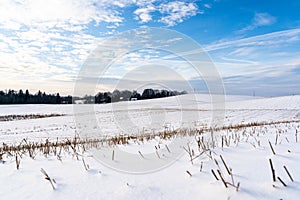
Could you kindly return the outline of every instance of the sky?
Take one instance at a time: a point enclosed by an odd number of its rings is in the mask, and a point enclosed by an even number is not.
[[[138,28],[163,28],[178,32],[181,37],[174,37],[173,43],[187,40],[196,42],[210,59],[220,76],[226,93],[231,94],[267,96],[274,96],[300,94],[300,2],[293,0],[280,1],[276,0],[254,0],[250,1],[232,0],[202,0],[172,1],[140,0],[122,0],[116,1],[100,0],[0,0],[0,90],[11,89],[29,89],[32,93],[41,90],[50,93],[60,92],[62,95],[73,94],[76,81],[80,72],[91,54],[104,43],[109,40],[114,41],[119,34]],[[153,82],[157,85],[169,84],[170,88],[181,90],[182,80],[189,84],[195,91],[206,93],[205,80],[199,74],[194,72],[189,63],[162,50],[146,48],[140,51],[126,52],[122,57],[115,60],[101,77],[90,77],[98,79],[96,90],[133,89],[147,86],[148,82]],[[120,41],[110,47],[120,49]],[[132,85],[128,82],[135,82],[144,80],[144,86],[141,82]],[[127,79],[126,85],[122,80]]]

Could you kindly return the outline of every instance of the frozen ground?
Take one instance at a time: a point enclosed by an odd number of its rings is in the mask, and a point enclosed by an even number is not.
[[[117,172],[99,163],[88,153],[84,154],[85,161],[89,166],[89,170],[85,169],[82,161],[65,152],[60,162],[55,155],[46,156],[39,155],[33,160],[26,156],[21,159],[20,169],[17,170],[14,158],[4,156],[0,165],[0,199],[38,199],[42,197],[46,199],[298,199],[300,192],[300,150],[299,139],[296,143],[296,135],[300,130],[299,122],[293,122],[220,131],[219,133],[231,144],[222,144],[222,138],[218,137],[218,147],[201,154],[203,150],[199,149],[193,137],[189,138],[191,148],[194,152],[194,159],[192,164],[188,153],[183,151],[183,155],[174,164],[157,172],[137,175]],[[168,129],[176,129],[182,127],[194,128],[206,126],[210,126],[213,114],[209,95],[197,95],[196,100],[190,94],[185,96],[134,102],[124,102],[115,104],[99,105],[94,106],[97,123],[90,126],[85,121],[76,125],[73,113],[73,107],[69,105],[32,105],[0,106],[0,116],[32,114],[65,114],[65,116],[35,119],[0,122],[0,141],[9,144],[18,144],[24,138],[30,141],[43,141],[47,139],[57,139],[72,138],[79,127],[87,129],[94,136],[129,134],[128,123],[128,118],[135,128],[135,134]],[[227,96],[224,114],[224,125],[237,125],[252,122],[269,122],[292,121],[300,120],[300,96],[294,96],[267,98],[258,98],[239,96]],[[232,168],[234,184],[240,183],[239,191],[229,185],[226,189],[221,181],[215,179],[211,171],[220,169],[226,181],[232,183],[231,177],[227,173],[219,155],[223,156],[228,166]],[[165,141],[149,141],[148,144],[131,144],[125,147],[137,152],[155,151],[155,145]],[[52,190],[51,186],[40,171],[41,168],[45,169],[49,176],[56,181],[56,189]],[[272,182],[272,175],[269,162],[271,157],[276,173],[276,182]],[[80,116],[91,116],[87,108],[80,111]],[[293,178],[293,183],[282,166],[287,167]],[[277,154],[273,155],[268,141],[270,141]],[[215,107],[222,108],[221,102],[215,102]],[[288,187],[283,186],[277,177],[281,178]],[[219,168],[215,163],[214,158],[219,162]],[[117,153],[114,161],[119,162]]]

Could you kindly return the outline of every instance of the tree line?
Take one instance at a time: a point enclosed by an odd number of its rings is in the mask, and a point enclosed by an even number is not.
[[[37,93],[31,94],[28,89],[24,92],[22,89],[18,91],[9,89],[11,90],[1,91],[0,89],[0,104],[70,104],[79,102],[82,103],[97,103],[97,104],[123,101],[136,100],[140,100],[147,99],[160,98],[185,94],[187,94],[186,90],[181,92],[175,91],[164,90],[152,89],[145,89],[141,94],[136,91],[122,90],[124,91],[116,90],[112,92],[99,92],[94,96],[90,95],[86,95],[83,97],[61,96],[59,93],[53,94],[46,94],[45,92],[41,92],[40,89]]]
[[[142,100],[147,99],[160,98],[174,96],[185,94],[187,94],[187,92],[185,91],[179,92],[175,90],[173,91],[166,90],[150,89],[144,89],[142,93],[143,94],[141,94],[134,90],[134,91],[125,90],[121,91],[119,90],[115,90],[111,93],[109,92],[105,92],[103,93],[99,92],[95,97],[95,103],[107,103],[123,101],[134,100]]]
[[[21,88],[19,91],[12,90],[10,89],[6,91],[0,91],[0,104],[55,104],[68,103],[72,103],[72,97],[68,96],[69,97],[61,97],[59,93],[53,94],[47,94],[44,92],[39,91],[35,94],[31,94],[28,89],[24,92]]]

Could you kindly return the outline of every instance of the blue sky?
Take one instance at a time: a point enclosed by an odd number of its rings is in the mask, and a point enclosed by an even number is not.
[[[125,31],[141,27],[162,27],[177,31],[189,37],[199,43],[212,59],[224,82],[226,93],[252,95],[254,91],[257,96],[270,96],[300,94],[300,2],[293,0],[280,1],[258,0],[247,1],[235,0],[169,1],[141,0],[122,0],[118,1],[100,0],[54,0],[50,1],[36,0],[0,0],[0,89],[30,89],[33,93],[39,89],[49,92],[59,92],[63,94],[72,94],[77,75],[89,54],[104,41]],[[105,76],[106,84],[99,87],[103,90],[114,90],[113,80],[119,80],[138,63],[149,64],[150,60],[160,58],[159,62],[170,66],[180,74],[187,74],[186,79],[193,87],[200,91],[204,90],[203,80],[187,71],[186,66],[182,61],[168,58],[161,52],[132,52],[115,63]],[[151,71],[150,67],[144,70],[146,75],[157,73],[158,68],[155,67],[156,72]],[[178,88],[178,83],[173,85]]]

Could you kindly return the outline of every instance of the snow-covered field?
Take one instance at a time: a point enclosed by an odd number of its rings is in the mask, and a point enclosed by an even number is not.
[[[40,141],[45,139],[70,138],[74,137],[77,128],[81,128],[92,135],[101,137],[122,134],[135,134],[147,132],[151,132],[155,130],[175,129],[180,127],[197,128],[200,126],[209,126],[213,119],[212,105],[211,100],[209,95],[192,95],[183,95],[183,96],[160,99],[147,100],[134,102],[122,102],[113,104],[99,105],[76,105],[81,106],[80,111],[85,118],[80,118],[76,121],[73,114],[74,110],[72,105],[0,105],[0,116],[11,115],[40,114],[64,114],[64,116],[45,118],[22,120],[0,122],[0,141],[7,143],[19,143],[24,137],[31,141]],[[292,96],[262,99],[244,96],[227,96],[225,104],[220,106],[227,109],[223,112],[217,114],[223,119],[220,123],[225,125],[266,121],[279,121],[300,119],[300,96]],[[89,119],[95,116],[98,122],[91,125],[84,119]],[[94,113],[84,113],[93,108]],[[215,106],[218,107],[218,101]]]
[[[123,134],[150,134],[158,131],[175,130],[180,128],[197,129],[209,126],[216,117],[222,117],[223,121],[217,121],[224,126],[266,122],[270,125],[253,126],[228,129],[216,132],[216,147],[200,148],[193,136],[187,139],[191,142],[184,147],[190,146],[193,162],[190,161],[190,156],[182,147],[183,154],[171,165],[156,172],[137,175],[119,172],[97,162],[88,151],[83,155],[85,162],[90,168],[86,171],[82,159],[78,160],[68,152],[63,152],[60,162],[55,155],[37,155],[34,160],[26,156],[22,157],[19,170],[16,169],[15,158],[4,154],[0,166],[0,199],[61,199],[297,199],[300,195],[300,134],[300,96],[292,96],[268,98],[258,98],[242,96],[227,96],[224,106],[221,102],[214,102],[214,106],[218,108],[217,112],[213,112],[210,95],[185,95],[177,97],[91,106],[94,112],[90,113],[91,105],[81,105],[77,119],[73,114],[73,105],[0,105],[0,116],[37,114],[41,115],[50,114],[64,114],[62,116],[6,121],[0,121],[0,142],[11,145],[19,144],[25,137],[27,141],[63,140],[74,137],[75,133],[85,130],[93,137],[105,137]],[[159,144],[163,145],[170,142],[157,139],[139,145],[134,143],[119,148],[128,148],[135,152],[155,151],[155,147]],[[55,191],[40,171],[42,167],[55,182]],[[276,176],[276,182],[273,182],[269,160],[271,157]],[[232,178],[221,159],[221,154],[229,168],[232,168]],[[97,123],[92,124],[87,120],[91,117],[95,117]],[[285,165],[295,182],[292,181],[285,170]],[[162,159],[171,155],[165,154],[155,159]],[[227,182],[227,187],[222,183],[220,175]],[[212,169],[217,174],[218,182],[212,173]],[[118,163],[118,153],[113,160]],[[278,177],[288,186],[286,187],[279,181]],[[269,140],[276,154],[272,153]],[[238,191],[234,186],[240,183]],[[221,172],[219,176],[217,169]]]

